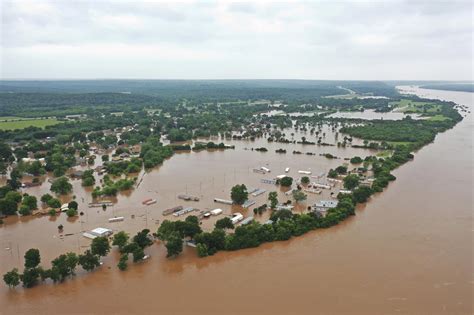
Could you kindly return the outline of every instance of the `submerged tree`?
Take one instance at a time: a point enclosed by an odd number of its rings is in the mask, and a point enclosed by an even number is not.
[[[239,185],[236,185],[232,187],[231,192],[231,198],[234,203],[241,205],[247,201],[248,199],[248,192],[246,186],[243,184]]]

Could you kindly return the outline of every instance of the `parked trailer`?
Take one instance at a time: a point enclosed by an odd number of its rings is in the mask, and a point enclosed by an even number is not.
[[[349,190],[340,190],[339,193],[344,194],[350,194],[353,192]]]
[[[261,179],[261,183],[270,184],[276,185],[276,180],[272,179]]]
[[[199,201],[200,199],[199,197],[183,194],[179,194],[181,195],[176,196],[180,199],[187,201]]]
[[[266,190],[264,189],[257,189],[256,191],[252,192],[252,196],[256,197],[266,192]]]
[[[199,210],[192,207],[187,207],[183,209],[172,214],[177,217],[188,213],[193,211],[197,211]]]
[[[122,216],[120,217],[109,218],[108,221],[109,223],[118,222],[124,221],[124,217]]]
[[[268,168],[266,167],[265,167],[262,166],[260,169],[268,173],[272,171]]]
[[[316,188],[331,189],[331,186],[329,185],[317,183],[313,183],[312,186]]]
[[[288,173],[290,170],[290,168],[288,167],[286,168],[285,169],[285,173]]]
[[[152,199],[148,201],[144,204],[148,206],[149,205],[151,205],[157,203],[157,200],[156,199]]]
[[[342,183],[342,180],[331,178],[328,177],[327,180],[328,182],[337,183]]]
[[[255,188],[250,190],[249,189],[248,193],[251,194],[261,189],[257,188]]]
[[[172,214],[179,211],[183,209],[183,207],[181,206],[178,206],[164,210],[162,214],[165,216],[168,215]]]
[[[276,210],[278,211],[283,210],[287,210],[292,211],[293,207],[292,205],[285,205],[279,204],[281,205],[277,205],[275,209]]]
[[[307,171],[299,170],[298,173],[301,174],[309,175],[313,172],[310,171]]]
[[[215,216],[216,216],[223,213],[223,210],[219,208],[213,210],[211,210],[210,213]]]
[[[254,220],[254,217],[252,216],[250,216],[242,220],[240,224],[242,225],[246,225],[250,223]]]
[[[243,221],[243,215],[240,213],[234,213],[233,215],[232,213],[231,220],[233,224],[235,224],[241,221],[242,219]]]
[[[222,199],[218,198],[214,198],[214,202],[219,203],[221,203],[231,205],[233,204],[233,201],[229,200]]]
[[[242,205],[243,208],[248,208],[256,203],[256,201],[252,200],[248,200],[243,204]]]
[[[263,170],[254,168],[253,171],[255,173],[265,174],[266,172]]]
[[[113,206],[113,203],[111,202],[99,202],[97,203],[90,203],[88,204],[89,208],[99,207],[103,207],[103,205],[108,206]]]
[[[149,202],[153,200],[154,199],[150,198],[148,199],[147,199],[143,201],[142,202],[143,205],[145,205]]]
[[[322,190],[316,189],[312,189],[308,188],[303,190],[305,191],[305,192],[317,194],[321,194]]]

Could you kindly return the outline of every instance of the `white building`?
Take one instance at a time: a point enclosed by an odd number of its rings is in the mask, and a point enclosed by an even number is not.
[[[100,228],[96,228],[88,232],[83,233],[83,236],[87,238],[93,239],[97,237],[105,237],[109,236],[114,233],[113,232],[111,229],[104,228],[98,227]]]

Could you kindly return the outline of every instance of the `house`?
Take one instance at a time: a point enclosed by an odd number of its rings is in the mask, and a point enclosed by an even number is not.
[[[319,212],[320,214],[324,216],[326,215],[328,210],[335,208],[338,204],[338,200],[322,200],[313,205],[313,211]]]

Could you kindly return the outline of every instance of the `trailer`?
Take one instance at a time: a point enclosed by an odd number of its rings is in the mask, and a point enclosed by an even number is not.
[[[148,205],[146,206],[151,205],[157,203],[157,200],[156,199],[152,199],[147,201],[143,204],[146,205]]]
[[[232,223],[235,224],[239,222],[244,218],[242,214],[237,212],[237,213],[232,214],[231,219]]]
[[[103,207],[104,205],[107,206],[113,206],[113,203],[109,201],[101,201],[103,202],[91,203],[88,204],[89,208],[99,207]]]
[[[223,213],[223,210],[219,208],[215,209],[210,211],[211,215],[217,216],[218,215]]]
[[[308,188],[303,190],[308,193],[318,194],[321,194],[322,192],[322,190],[318,189],[314,189]]]
[[[216,198],[214,198],[214,202],[219,203],[221,203],[231,205],[233,204],[233,201],[224,199]]]
[[[110,218],[108,220],[109,223],[119,222],[124,221],[124,217],[122,216],[118,217]]]
[[[240,224],[242,225],[246,225],[250,223],[254,220],[254,217],[252,216],[250,216],[242,220]]]
[[[251,189],[247,192],[250,194],[251,194],[258,191],[259,190],[261,189],[257,188],[253,188],[255,189]]]
[[[263,170],[254,168],[253,171],[255,173],[265,174],[267,173]]]
[[[260,169],[268,173],[272,171],[268,168],[263,166],[262,166]]]
[[[291,205],[286,205],[280,204],[276,206],[275,210],[279,211],[283,210],[287,210],[292,211],[293,208],[295,208]]]
[[[349,190],[339,190],[339,193],[344,194],[350,194],[353,192]]]
[[[177,196],[179,200],[180,199],[187,201],[198,201],[201,199],[198,197],[184,194],[180,194]]]
[[[311,185],[316,188],[331,189],[331,186],[326,184],[314,183],[311,184]]]
[[[255,204],[257,202],[254,200],[248,200],[243,204],[242,205],[243,208],[248,208]]]
[[[252,196],[256,197],[266,192],[266,190],[264,189],[258,189],[252,192]]]
[[[274,179],[261,179],[261,183],[276,185],[276,180]]]
[[[307,171],[299,170],[298,173],[301,174],[309,175],[313,172],[310,171]]]
[[[286,168],[285,169],[285,173],[288,173],[290,170],[290,168],[288,167]]]
[[[183,209],[173,213],[173,216],[179,217],[180,216],[188,213],[193,211],[197,211],[199,210],[192,207],[187,207]]]
[[[177,212],[183,209],[183,207],[181,206],[178,206],[164,210],[162,214],[165,216],[169,215],[175,212]]]

